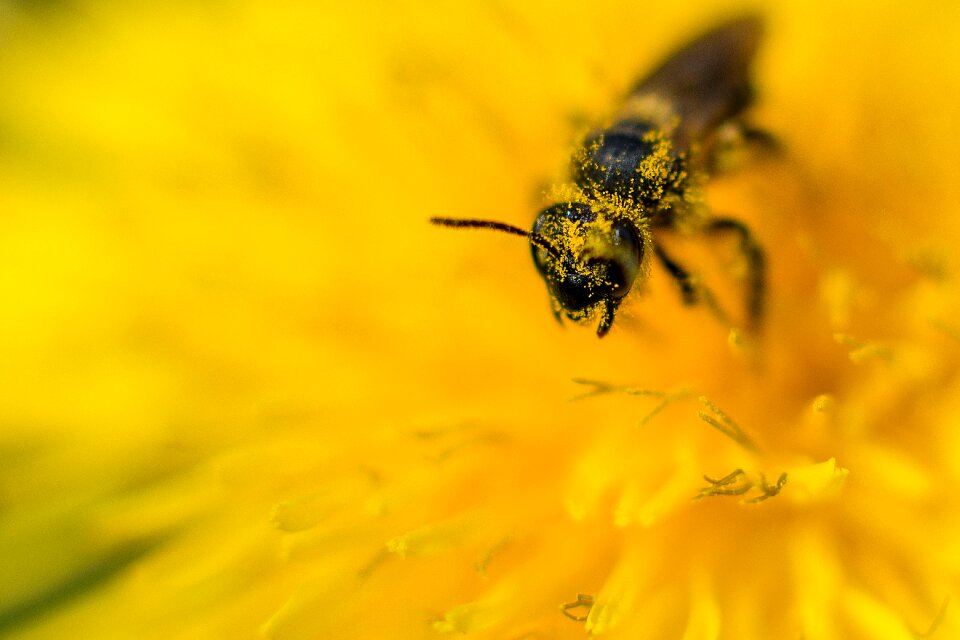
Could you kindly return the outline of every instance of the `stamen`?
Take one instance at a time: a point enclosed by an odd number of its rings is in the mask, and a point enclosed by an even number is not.
[[[734,421],[715,405],[705,397],[701,396],[699,400],[704,406],[717,416],[716,418],[703,412],[698,412],[698,417],[702,420],[739,444],[748,450],[754,452],[758,451],[758,447],[753,441]]]

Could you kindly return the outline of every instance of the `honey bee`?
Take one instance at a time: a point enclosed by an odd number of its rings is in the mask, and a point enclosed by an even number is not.
[[[701,35],[673,54],[631,89],[609,126],[588,134],[573,154],[567,183],[556,190],[560,200],[539,212],[530,232],[506,223],[479,219],[432,218],[431,223],[450,227],[491,229],[528,238],[536,267],[546,283],[555,317],[583,321],[599,317],[598,336],[606,336],[626,295],[645,275],[652,256],[676,282],[686,305],[713,299],[697,279],[654,240],[659,232],[672,230],[705,235],[733,233],[747,265],[746,314],[748,328],[755,329],[763,313],[765,281],[765,254],[746,225],[735,219],[708,215],[698,194],[703,182],[712,173],[726,133],[737,131],[742,139],[764,139],[766,135],[745,125],[742,115],[754,98],[748,74],[762,35],[762,21],[754,15],[733,20]]]

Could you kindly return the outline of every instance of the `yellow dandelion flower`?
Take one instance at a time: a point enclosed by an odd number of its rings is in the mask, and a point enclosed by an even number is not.
[[[960,19],[954,7],[766,3],[768,30],[756,71],[761,98],[751,117],[783,140],[783,157],[748,158],[708,184],[704,198],[713,211],[738,215],[754,229],[769,256],[768,311],[760,336],[734,333],[708,309],[682,306],[673,283],[654,268],[602,341],[589,329],[557,326],[523,240],[491,234],[457,234],[428,225],[430,215],[497,218],[526,227],[586,123],[603,119],[630,82],[695,31],[741,10],[736,3],[497,3],[419,4],[107,3],[5,3],[0,27],[0,341],[0,633],[16,638],[431,638],[457,634],[475,638],[900,639],[960,637],[960,498],[960,291],[953,245],[960,241],[956,32]],[[738,297],[736,252],[692,243],[687,249],[723,304]]]

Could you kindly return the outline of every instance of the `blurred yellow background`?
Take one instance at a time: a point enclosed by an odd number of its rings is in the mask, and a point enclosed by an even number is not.
[[[472,631],[483,637],[585,637],[584,626],[559,616],[558,605],[617,582],[617,558],[635,564],[647,554],[688,557],[704,521],[690,510],[666,530],[650,495],[642,526],[603,518],[612,486],[642,492],[683,467],[676,495],[691,496],[703,472],[720,477],[747,458],[728,442],[719,446],[689,406],[661,431],[625,434],[652,405],[617,396],[599,404],[569,403],[579,378],[706,394],[769,446],[756,469],[776,470],[835,457],[851,471],[848,516],[778,514],[770,526],[782,532],[808,516],[820,524],[805,540],[838,539],[838,567],[808,579],[865,585],[821,609],[776,580],[777,552],[750,570],[690,561],[675,573],[691,579],[689,616],[636,605],[669,637],[773,638],[807,629],[806,638],[897,638],[928,625],[957,587],[957,544],[921,561],[891,542],[889,573],[845,560],[869,534],[849,524],[884,519],[940,540],[958,532],[954,507],[934,486],[957,480],[957,354],[956,242],[960,240],[959,9],[951,3],[540,2],[298,3],[238,2],[50,2],[0,3],[0,633],[19,638],[431,637],[439,631]],[[557,325],[523,240],[494,234],[449,232],[426,224],[431,215],[492,218],[527,227],[541,203],[540,192],[561,174],[580,126],[606,114],[637,76],[698,31],[746,9],[766,15],[769,29],[757,66],[758,103],[750,118],[783,140],[787,156],[719,178],[706,194],[715,210],[744,217],[766,246],[771,266],[769,321],[755,359],[737,351],[708,312],[681,307],[671,283],[656,274],[602,342],[587,328]],[[408,533],[455,521],[437,549],[495,550],[500,540],[515,540],[502,573],[486,577],[430,549],[421,565],[383,559],[407,554]],[[696,613],[699,594],[755,569],[751,582],[784,605],[783,619],[716,597],[708,613]],[[852,351],[874,342],[897,353],[891,375],[851,363]],[[823,394],[849,408],[828,425],[805,422],[809,404]],[[624,638],[648,629],[625,613],[619,629],[598,617],[592,630]],[[903,496],[903,509],[870,514],[887,490],[899,496],[902,478],[919,478]],[[709,516],[740,532],[742,511],[718,509]],[[472,617],[448,612],[477,599],[490,605]],[[959,630],[956,614],[949,613],[938,638]],[[466,449],[464,467],[436,463]],[[539,599],[517,605],[517,593],[543,593]],[[640,530],[659,541],[630,544]]]

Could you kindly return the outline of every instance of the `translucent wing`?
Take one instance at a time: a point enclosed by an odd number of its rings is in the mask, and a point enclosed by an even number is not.
[[[751,102],[753,93],[748,74],[763,34],[763,21],[757,16],[746,16],[726,23],[702,35],[683,47],[637,84],[631,91],[631,98],[648,95],[667,102],[673,112],[680,120],[679,128],[671,135],[677,149],[687,149],[691,143],[707,136],[723,122],[736,118]]]

